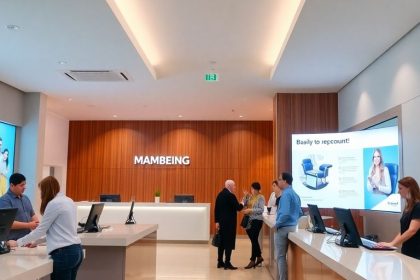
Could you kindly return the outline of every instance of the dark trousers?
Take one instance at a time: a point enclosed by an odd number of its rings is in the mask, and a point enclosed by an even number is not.
[[[218,247],[218,261],[219,263],[223,262],[223,254],[225,254],[225,263],[230,263],[232,251],[232,249],[226,249],[222,247]]]
[[[248,229],[246,231],[250,239],[252,246],[252,254],[250,259],[251,261],[255,261],[257,257],[261,257],[261,251],[258,239],[259,234],[262,227],[263,221],[261,220],[251,220],[251,227]]]
[[[82,248],[80,244],[74,244],[72,245],[56,249],[50,253],[51,257],[53,260],[53,271],[51,275],[51,280],[76,280],[77,271],[81,264],[83,259],[83,253]]]

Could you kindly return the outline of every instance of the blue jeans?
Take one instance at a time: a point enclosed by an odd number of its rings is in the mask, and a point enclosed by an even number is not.
[[[275,253],[277,261],[279,275],[279,279],[282,280],[287,280],[288,278],[287,266],[287,262],[286,258],[288,246],[288,233],[296,231],[296,226],[291,226],[289,227],[284,227],[280,228],[276,231],[275,232],[274,236],[275,246]]]
[[[74,244],[72,245],[56,249],[50,253],[51,257],[53,260],[53,271],[51,275],[51,280],[76,280],[77,271],[81,264],[83,259],[83,253],[82,248],[80,244]]]

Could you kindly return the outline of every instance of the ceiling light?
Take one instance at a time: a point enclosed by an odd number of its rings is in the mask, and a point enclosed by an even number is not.
[[[117,118],[118,116],[114,114],[113,117],[113,118]]]
[[[142,59],[154,79],[158,79],[155,67],[156,66],[162,63],[162,59],[158,52],[158,48],[154,44],[152,40],[153,36],[150,32],[151,28],[144,19],[146,17],[140,12],[145,10],[144,5],[139,1],[129,1],[107,0],[107,3],[111,9],[114,15],[117,19],[137,51],[137,52]]]
[[[72,98],[68,98],[68,102],[72,102],[73,99]]]
[[[277,22],[273,25],[277,28],[273,28],[269,38],[273,38],[273,41],[269,44],[272,46],[266,57],[267,64],[272,66],[270,73],[270,79],[272,79],[277,69],[280,60],[286,47],[288,41],[296,24],[298,18],[303,8],[304,4],[306,0],[297,0],[293,1],[280,1],[279,10],[277,17]]]
[[[68,63],[65,61],[58,61],[57,63],[60,65],[65,65]]]
[[[180,114],[176,117],[180,118],[183,118],[183,115]]]
[[[244,118],[244,116],[242,115],[240,115],[239,118]]]
[[[6,25],[6,28],[13,31],[21,29],[20,28],[20,26],[12,24],[8,24],[10,25]]]

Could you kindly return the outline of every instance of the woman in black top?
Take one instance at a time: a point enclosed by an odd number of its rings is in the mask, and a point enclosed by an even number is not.
[[[419,186],[415,179],[411,177],[405,177],[398,181],[399,183],[398,187],[400,195],[406,200],[406,206],[400,220],[401,231],[390,243],[384,242],[379,243],[379,246],[396,246],[402,243],[402,247],[401,252],[406,255],[420,260],[420,191]]]

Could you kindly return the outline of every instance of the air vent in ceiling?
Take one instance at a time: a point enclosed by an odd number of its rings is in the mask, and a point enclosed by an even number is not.
[[[103,82],[126,81],[128,81],[127,75],[122,72],[117,72],[109,70],[69,70],[71,71],[66,71],[64,74],[70,78],[75,81],[82,81]]]

